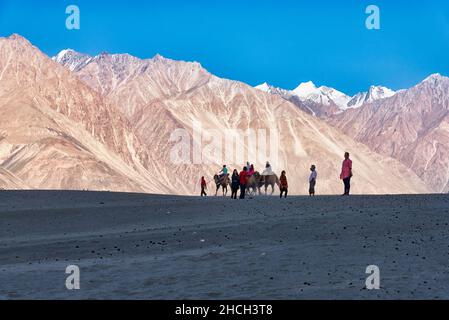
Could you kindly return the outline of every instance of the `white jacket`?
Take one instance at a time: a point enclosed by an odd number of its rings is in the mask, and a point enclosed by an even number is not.
[[[309,178],[309,182],[312,182],[310,181],[315,180],[316,182],[317,176],[317,171],[312,171],[310,176]]]
[[[266,167],[264,171],[263,170],[262,175],[266,175],[264,176],[270,175],[274,175],[273,171],[272,170],[271,166],[267,167]]]

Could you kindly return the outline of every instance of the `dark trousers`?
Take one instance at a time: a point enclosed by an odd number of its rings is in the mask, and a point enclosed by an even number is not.
[[[350,183],[351,177],[350,177],[343,179],[344,187],[345,191],[344,192],[345,195],[349,195],[350,191]]]
[[[233,186],[235,187],[231,187],[232,195],[231,193],[231,198],[233,199],[237,199],[237,194],[239,187],[237,186]]]
[[[201,198],[203,196],[207,196],[207,192],[206,194],[205,189],[203,186],[201,189]]]
[[[240,185],[240,197],[238,198],[242,199],[245,199],[246,187],[246,185]]]
[[[315,194],[315,188],[316,182],[317,181],[314,180],[310,181],[309,186],[309,194],[310,196],[314,196]]]
[[[283,187],[281,188],[280,189],[281,193],[280,194],[280,198],[282,198],[282,197],[285,192],[285,199],[287,196],[288,192],[288,188]]]

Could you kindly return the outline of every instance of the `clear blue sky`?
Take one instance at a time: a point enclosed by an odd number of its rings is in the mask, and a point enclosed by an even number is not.
[[[398,89],[412,86],[430,74],[438,72],[449,76],[449,0],[408,1],[402,0],[311,0],[307,1],[231,0],[222,1],[206,0],[160,0],[150,1],[134,0],[110,1],[74,0],[70,1],[58,0],[0,0],[0,36],[6,36],[12,33],[20,33],[46,53],[52,55],[65,48],[72,48],[78,51],[93,54],[105,51],[112,53],[128,53],[143,58],[149,58],[159,53],[168,58],[198,61],[211,72],[219,76],[243,81],[253,86],[266,81],[274,85],[291,89],[304,81],[312,80],[319,85],[329,85],[350,94],[366,89],[370,84],[381,84]],[[65,9],[68,4],[77,4],[81,12],[81,30],[71,32],[65,28]],[[381,8],[381,30],[375,31],[365,29],[365,8],[370,4],[375,4]]]

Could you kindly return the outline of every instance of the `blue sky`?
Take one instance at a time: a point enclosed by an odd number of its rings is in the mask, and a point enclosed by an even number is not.
[[[312,80],[318,85],[329,85],[350,94],[365,90],[372,84],[381,84],[396,89],[410,87],[432,73],[449,74],[449,1],[443,0],[414,1],[396,0],[332,0],[310,1],[230,0],[224,1],[202,0],[190,1],[160,0],[148,1],[128,0],[124,1],[50,0],[31,1],[21,0],[0,0],[0,36],[6,36],[16,32],[23,35],[48,55],[53,55],[65,48],[72,48],[78,51],[93,54],[105,51],[112,53],[128,53],[143,58],[149,58],[158,53],[173,59],[198,61],[211,72],[221,77],[243,81],[253,86],[266,81],[277,86],[292,89],[301,82]],[[78,5],[81,12],[81,30],[70,31],[65,28],[65,8],[70,4]],[[376,4],[381,10],[381,30],[369,30],[365,28],[365,8],[370,4]]]

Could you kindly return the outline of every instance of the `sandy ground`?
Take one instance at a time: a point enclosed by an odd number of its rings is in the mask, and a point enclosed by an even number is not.
[[[0,299],[50,298],[67,299],[211,299],[340,299],[449,298],[449,195],[322,197],[293,197],[281,200],[277,197],[261,197],[241,201],[220,197],[214,198],[176,197],[130,194],[34,191],[10,192],[1,191],[0,196]],[[65,268],[73,263],[81,269],[81,290],[70,291],[65,288]],[[378,265],[381,273],[381,290],[365,290],[366,267],[372,264]]]

